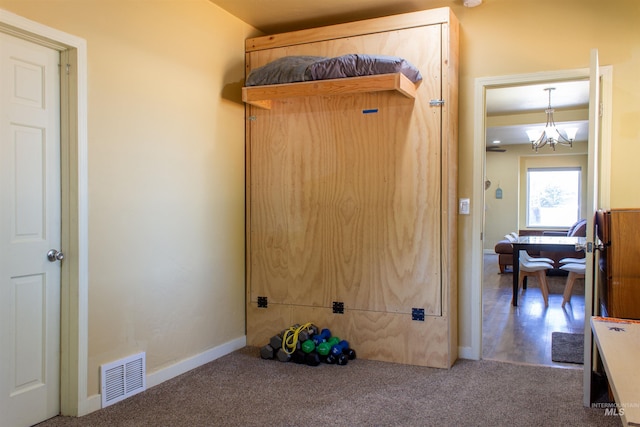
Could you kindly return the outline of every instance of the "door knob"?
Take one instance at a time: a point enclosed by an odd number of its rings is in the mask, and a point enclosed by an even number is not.
[[[595,251],[596,250],[604,250],[604,245],[597,237],[595,238],[596,242],[585,242],[584,244],[576,243],[575,246],[575,251],[584,251],[587,253],[591,253]]]
[[[60,251],[54,250],[56,249],[52,249],[47,252],[47,257],[50,262],[60,261],[64,259],[64,253]]]

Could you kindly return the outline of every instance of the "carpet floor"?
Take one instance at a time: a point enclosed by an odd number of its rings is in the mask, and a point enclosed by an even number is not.
[[[39,427],[93,426],[326,426],[620,426],[620,417],[608,415],[600,408],[585,408],[582,403],[582,370],[523,365],[483,360],[477,361],[460,360],[449,370],[420,367],[356,359],[345,366],[325,365],[313,367],[260,359],[258,348],[247,347],[177,377],[123,401],[80,418],[57,417],[42,423]]]

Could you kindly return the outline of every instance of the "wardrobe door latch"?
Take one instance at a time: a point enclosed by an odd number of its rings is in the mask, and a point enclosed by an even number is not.
[[[430,100],[429,105],[432,106],[440,106],[444,105],[445,101],[442,99],[432,99],[434,100]]]

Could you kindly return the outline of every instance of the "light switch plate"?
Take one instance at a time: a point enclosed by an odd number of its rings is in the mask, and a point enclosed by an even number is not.
[[[468,198],[460,198],[459,201],[459,214],[465,215],[469,215],[470,213],[470,199]]]

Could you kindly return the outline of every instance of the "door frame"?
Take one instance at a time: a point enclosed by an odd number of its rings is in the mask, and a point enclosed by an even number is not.
[[[460,319],[460,323],[470,325],[471,346],[461,351],[461,356],[479,361],[482,357],[482,319],[483,257],[484,247],[483,243],[484,223],[485,190],[484,185],[485,177],[486,90],[490,88],[570,80],[588,80],[590,76],[590,68],[577,69],[475,78],[474,107],[474,143],[472,176],[473,180],[472,200],[476,200],[477,209],[472,209],[471,226],[472,233],[471,246],[471,277],[479,278],[479,282],[471,283],[468,288],[471,294],[471,311],[469,320]],[[602,79],[601,90],[602,121],[601,122],[600,171],[598,176],[600,205],[607,210],[610,206],[611,137],[612,81],[613,70],[611,66],[600,66],[600,75]]]
[[[88,359],[88,213],[87,186],[88,180],[87,147],[87,49],[85,40],[0,9],[0,31],[19,38],[60,51],[61,68],[60,95],[61,100],[60,137],[61,165],[62,249],[66,254],[61,273],[60,366],[60,410],[63,415],[80,416],[95,410],[87,399]]]

